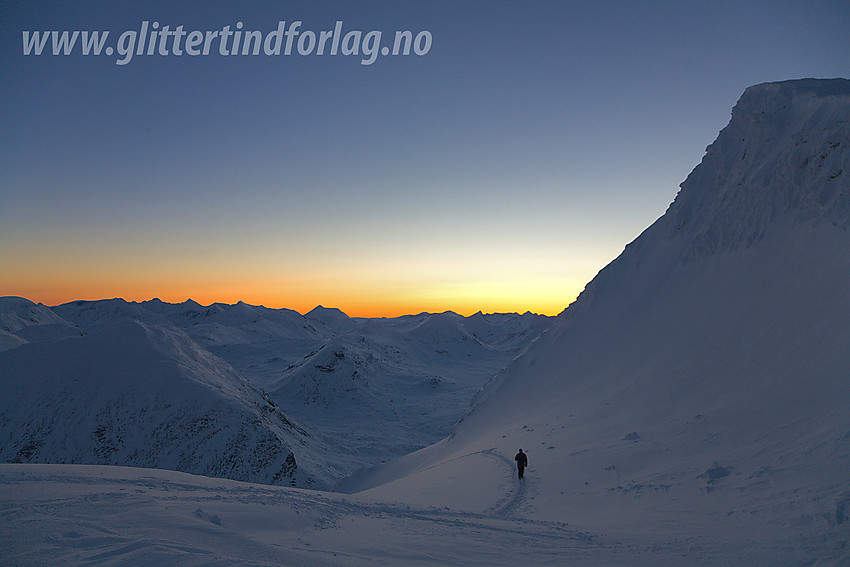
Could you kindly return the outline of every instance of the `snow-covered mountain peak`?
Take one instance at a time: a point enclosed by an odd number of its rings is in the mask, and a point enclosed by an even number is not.
[[[0,298],[0,330],[14,333],[32,325],[57,324],[68,324],[62,318],[58,316],[48,307],[41,304],[36,304],[29,300],[21,297],[7,296]]]
[[[480,342],[464,327],[464,318],[453,312],[449,311],[444,313],[432,314],[414,328],[410,333],[410,335],[424,342],[437,345],[447,342],[459,342],[469,341]]]
[[[683,261],[749,246],[761,239],[770,224],[781,217],[793,222],[822,219],[847,228],[850,219],[850,79],[819,80],[807,79],[757,85],[746,90],[733,110],[729,125],[721,131],[716,141],[707,148],[705,157],[681,186],[681,190],[661,223],[669,236],[687,239]]]
[[[58,316],[48,307],[41,304],[37,304],[25,298],[8,296],[10,297],[0,297],[0,351],[16,347],[29,342],[79,335],[80,329]]]
[[[571,308],[562,313],[562,318],[572,318],[598,297],[614,293],[615,286],[633,295],[638,288],[649,292],[665,282],[680,266],[749,249],[771,234],[777,236],[792,229],[827,224],[846,230],[850,229],[850,79],[806,79],[758,85],[748,88],[733,109],[730,122],[707,149],[702,161],[681,185],[680,191],[664,215],[649,227],[590,282]],[[623,296],[623,301],[643,301]]]
[[[345,313],[337,308],[329,308],[319,305],[304,315],[308,321],[315,322],[331,330],[339,332],[347,332],[357,327],[357,323],[353,320]]]

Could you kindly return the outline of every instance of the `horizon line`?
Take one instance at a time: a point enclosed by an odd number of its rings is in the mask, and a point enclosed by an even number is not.
[[[10,298],[26,300],[34,304],[52,308],[74,303],[93,303],[111,301],[121,301],[131,304],[141,304],[155,302],[171,305],[182,305],[188,303],[193,303],[206,309],[215,305],[234,306],[241,304],[251,307],[257,307],[272,310],[289,310],[304,316],[317,309],[336,310],[353,319],[388,319],[427,314],[430,315],[450,313],[466,318],[479,314],[485,315],[505,315],[514,314],[521,315],[530,314],[538,316],[554,318],[567,307],[565,306],[557,314],[538,312],[530,309],[509,311],[487,311],[480,309],[468,314],[463,314],[469,310],[448,309],[431,311],[427,310],[411,310],[398,315],[352,315],[343,308],[335,307],[329,307],[321,303],[303,312],[299,309],[290,307],[272,307],[261,304],[256,304],[241,300],[231,303],[224,301],[215,301],[205,304],[190,297],[182,301],[171,301],[163,300],[156,296],[143,300],[129,300],[121,296],[105,297],[94,299],[73,299],[68,301],[52,302],[38,301],[22,295],[2,295],[0,299]]]

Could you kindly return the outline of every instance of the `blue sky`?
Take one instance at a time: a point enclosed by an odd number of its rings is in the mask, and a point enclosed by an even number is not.
[[[353,315],[395,315],[423,310],[560,312],[603,266],[668,207],[681,183],[728,120],[730,109],[747,85],[803,77],[847,77],[850,70],[850,5],[845,2],[428,2],[292,2],[72,3],[57,7],[42,1],[2,6],[0,186],[0,295],[19,295],[47,303],[118,296],[131,300],[149,299],[247,302],[304,311],[317,304],[339,307]],[[121,67],[112,56],[23,56],[22,31],[110,30],[111,40],[145,21],[205,31],[243,23],[244,30],[272,31],[280,21],[302,20],[301,30],[331,30],[340,19],[345,30],[380,30],[386,43],[396,30],[428,31],[434,40],[427,54],[379,58],[370,66],[353,56],[137,56]]]

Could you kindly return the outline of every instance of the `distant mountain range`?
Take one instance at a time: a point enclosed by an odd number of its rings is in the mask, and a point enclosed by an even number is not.
[[[263,483],[326,487],[358,468],[394,458],[440,439],[463,413],[472,395],[549,325],[551,318],[530,314],[460,316],[454,313],[424,314],[393,319],[353,319],[337,309],[318,307],[304,315],[288,309],[271,309],[239,303],[204,306],[192,301],[174,305],[157,300],[135,303],[119,299],[73,302],[51,308],[22,298],[0,297],[0,381],[13,395],[0,400],[0,461],[111,464],[162,468]]]

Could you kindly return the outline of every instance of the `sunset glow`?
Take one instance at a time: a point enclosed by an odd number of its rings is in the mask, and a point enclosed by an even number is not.
[[[560,313],[622,248],[663,213],[708,144],[729,120],[729,110],[745,87],[763,81],[810,76],[837,76],[850,68],[846,46],[847,11],[829,3],[713,6],[676,3],[438,3],[329,2],[248,3],[78,4],[60,9],[50,2],[5,7],[1,18],[0,195],[0,295],[14,295],[51,305],[78,299],[121,298],[258,304],[305,311],[322,304],[355,316],[390,316],[426,311]],[[101,54],[83,53],[81,44],[53,56],[53,38],[82,31],[108,31]],[[216,41],[204,47],[202,30],[217,30]],[[239,47],[252,29],[259,34],[246,50]],[[396,36],[415,42],[404,55]]]

